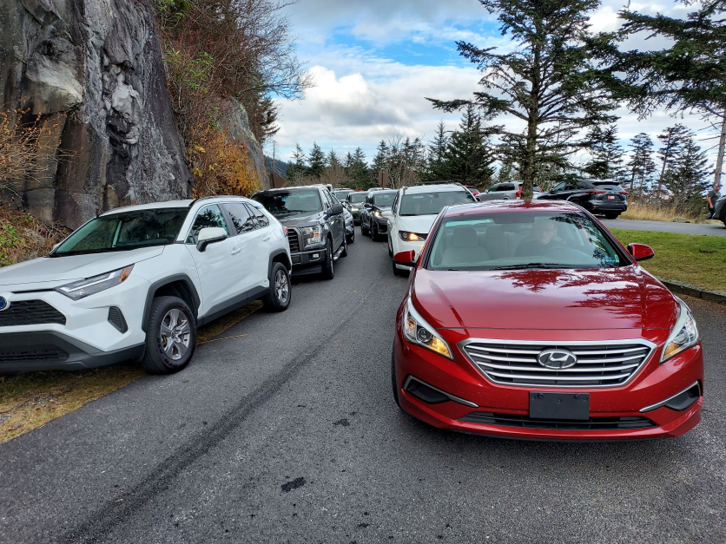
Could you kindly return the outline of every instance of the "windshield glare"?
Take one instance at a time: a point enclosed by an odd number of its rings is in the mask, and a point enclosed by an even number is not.
[[[359,192],[355,193],[351,193],[347,196],[347,200],[352,203],[360,203],[364,202],[367,196],[367,193]]]
[[[400,215],[405,216],[430,215],[437,215],[444,207],[473,202],[475,201],[474,197],[467,191],[441,191],[439,192],[405,194],[402,199],[400,207]]]
[[[322,204],[317,190],[301,190],[297,191],[283,191],[271,193],[264,193],[256,195],[252,198],[261,203],[269,212],[276,216],[297,213],[314,213],[322,211]]]
[[[188,208],[164,208],[160,209],[139,210],[113,214],[95,218],[77,230],[54,251],[51,256],[63,256],[102,252],[131,250],[144,247],[170,244],[175,241],[188,212]]]
[[[599,228],[586,216],[576,213],[518,213],[485,214],[448,219],[443,222],[437,231],[427,266],[430,270],[496,270],[538,268],[592,269],[625,266],[631,264],[613,245]]]
[[[374,196],[372,200],[374,205],[382,207],[389,207],[391,206],[396,195],[396,193],[390,193],[386,194],[382,194]]]

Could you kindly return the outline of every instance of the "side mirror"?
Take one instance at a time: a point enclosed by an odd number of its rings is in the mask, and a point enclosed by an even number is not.
[[[477,202],[481,202],[481,198],[480,200],[479,196],[474,196],[475,201]]]
[[[636,261],[641,261],[646,260],[652,258],[655,254],[653,250],[650,246],[636,243],[632,243],[627,246],[627,251],[631,254]]]
[[[220,227],[207,227],[200,230],[198,235],[197,250],[200,252],[204,252],[209,244],[216,243],[225,240],[228,236],[226,231]]]
[[[394,263],[395,263],[412,267],[416,265],[416,252],[412,250],[397,253],[393,258]]]
[[[334,203],[331,209],[331,214],[334,215],[338,215],[343,213],[343,206],[338,203]]]

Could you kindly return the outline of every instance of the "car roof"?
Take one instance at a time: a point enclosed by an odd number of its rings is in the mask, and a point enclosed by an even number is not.
[[[274,192],[287,192],[299,190],[322,189],[327,191],[327,187],[323,185],[319,184],[314,185],[294,186],[279,188],[272,188],[263,190],[256,193],[257,194],[269,193]]]
[[[169,208],[188,208],[196,201],[192,199],[186,199],[184,200],[173,200],[162,202],[158,202],[139,205],[127,206],[121,207],[106,211],[99,215],[112,215],[112,214],[130,211],[154,209]]]
[[[505,200],[501,201],[489,201],[451,206],[445,213],[445,217],[452,217],[472,215],[478,215],[484,212],[489,213],[506,213],[510,212],[527,213],[534,213],[543,211],[550,212],[574,212],[583,213],[583,209],[574,204],[564,201],[524,200]]]
[[[404,187],[403,190],[406,194],[412,194],[436,192],[445,192],[466,191],[466,188],[458,184],[446,183],[448,184],[436,184],[416,186]]]

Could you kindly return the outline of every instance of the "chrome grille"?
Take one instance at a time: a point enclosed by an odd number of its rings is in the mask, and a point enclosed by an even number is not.
[[[466,355],[489,380],[499,384],[534,387],[613,387],[625,384],[634,376],[648,359],[654,348],[653,344],[644,340],[608,341],[599,343],[579,342],[506,342],[499,340],[472,340],[463,342],[460,346]],[[568,350],[577,356],[577,363],[570,368],[555,370],[539,365],[537,357],[541,351],[555,348]]]
[[[287,236],[289,241],[289,244],[291,253],[296,253],[300,251],[300,247],[299,236],[298,232],[294,229],[288,228]]]

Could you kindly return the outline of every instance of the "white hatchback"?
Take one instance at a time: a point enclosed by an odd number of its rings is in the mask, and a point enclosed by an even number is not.
[[[400,188],[393,202],[388,220],[388,242],[389,254],[393,257],[398,253],[411,250],[418,253],[424,244],[437,215],[446,207],[474,202],[475,198],[462,184],[446,184],[426,185]],[[392,261],[392,268],[395,275],[406,274],[411,267]]]
[[[189,363],[195,349],[197,327],[259,298],[269,310],[282,311],[289,306],[291,258],[287,236],[283,226],[257,202],[242,197],[214,197],[117,208],[88,221],[63,241],[48,256],[0,269],[0,371],[17,371],[90,368],[132,359],[140,360],[147,371],[161,374],[179,371]]]

